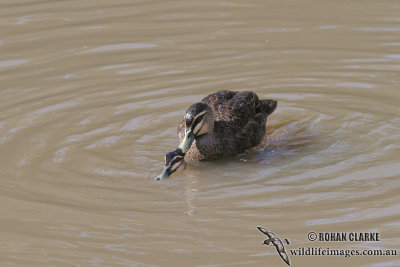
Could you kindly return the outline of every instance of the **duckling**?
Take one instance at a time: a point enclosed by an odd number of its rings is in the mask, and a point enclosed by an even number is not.
[[[179,146],[175,151],[167,153],[163,172],[155,179],[160,180],[166,178],[179,168],[184,165],[184,159],[190,161],[213,160],[236,155],[259,144],[265,134],[267,118],[277,108],[277,101],[271,99],[259,100],[258,96],[253,92],[247,91],[242,92],[225,90],[206,96],[201,102],[193,104],[186,112],[178,127],[177,131],[180,142]]]
[[[162,173],[154,180],[160,180],[170,176],[171,174],[179,169],[184,168],[186,164],[184,160],[184,154],[183,154],[181,149],[177,148],[175,151],[169,152],[165,155],[164,160],[164,167]]]

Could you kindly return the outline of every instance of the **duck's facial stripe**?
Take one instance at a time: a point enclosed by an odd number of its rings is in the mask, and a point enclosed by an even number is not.
[[[207,111],[208,110],[205,110],[203,111],[196,115],[196,116],[194,119],[192,115],[188,113],[185,115],[186,127],[188,129],[193,129],[193,127],[196,123],[200,122],[199,121],[198,117],[199,118],[201,119]]]
[[[195,126],[193,130],[193,132],[196,136],[197,135],[203,126],[204,122],[202,119],[203,119],[203,117],[199,117],[199,121],[196,119],[195,123],[192,125],[196,125]]]
[[[202,112],[197,116],[196,117],[191,127],[191,128],[195,135],[196,134],[200,131],[200,130],[204,122],[203,123],[203,119],[207,111],[204,111]]]
[[[198,114],[197,114],[195,118],[199,118],[197,117],[201,116],[207,112],[207,110],[203,110],[203,111]]]

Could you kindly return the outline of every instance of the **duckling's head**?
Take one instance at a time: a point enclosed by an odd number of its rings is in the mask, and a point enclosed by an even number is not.
[[[164,179],[168,177],[174,172],[179,169],[185,166],[184,155],[184,153],[182,153],[182,150],[178,148],[175,151],[167,153],[164,158],[164,168],[162,172],[159,176],[154,179],[156,180],[160,180]]]
[[[200,136],[209,132],[213,131],[214,125],[213,113],[210,107],[206,104],[200,102],[192,105],[186,112],[184,117],[185,123],[185,134],[179,146],[185,154],[189,149],[192,143],[196,137]]]

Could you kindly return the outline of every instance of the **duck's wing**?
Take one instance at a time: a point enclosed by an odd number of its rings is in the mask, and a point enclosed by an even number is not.
[[[265,128],[267,117],[270,114],[275,110],[277,103],[275,100],[260,100],[256,94],[250,91],[245,91],[241,92],[235,91],[220,91],[204,98],[202,102],[210,106],[213,111],[215,123],[214,131],[219,133],[224,138],[228,138],[227,137],[235,139],[231,143],[235,143],[237,151],[242,151],[255,146],[260,142],[265,133]]]
[[[213,111],[215,121],[223,121],[227,122],[231,125],[238,127],[242,127],[248,123],[250,119],[254,118],[261,110],[261,103],[256,94],[252,92],[248,91],[239,92],[237,91],[220,91],[216,93],[208,95],[207,97],[203,98],[202,102],[210,106]]]

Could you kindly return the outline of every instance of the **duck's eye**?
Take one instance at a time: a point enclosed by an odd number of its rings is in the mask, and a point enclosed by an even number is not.
[[[192,125],[192,131],[196,126],[196,125],[200,123],[204,117],[206,115],[204,114],[201,115],[197,117]]]
[[[186,113],[186,115],[184,117],[186,125],[186,128],[189,129],[193,123],[193,117],[190,113]]]
[[[189,129],[193,123],[193,118],[189,119],[186,119],[186,128]]]

